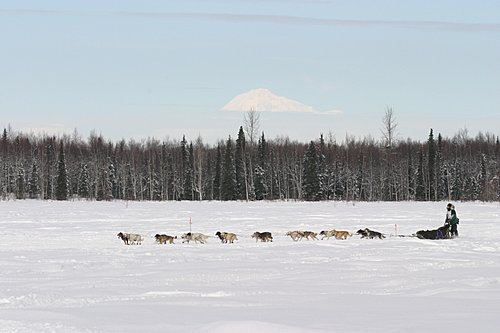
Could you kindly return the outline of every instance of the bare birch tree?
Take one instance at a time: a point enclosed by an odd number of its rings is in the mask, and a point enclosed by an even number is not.
[[[247,192],[246,198],[249,199],[248,190],[249,186],[252,192],[251,198],[254,198],[254,176],[253,163],[255,140],[257,137],[260,130],[260,114],[253,108],[246,112],[244,116],[244,123],[245,131],[249,139],[250,143],[247,148],[248,152],[248,173],[247,171],[245,162],[245,173],[249,175],[248,180],[245,175],[245,180],[250,182],[246,184]]]
[[[245,131],[250,141],[251,145],[253,145],[258,134],[260,129],[260,115],[256,110],[252,108],[252,109],[246,112],[244,116],[244,119]]]
[[[393,158],[393,149],[395,141],[397,134],[397,125],[392,107],[387,107],[384,116],[382,120],[383,128],[381,130],[383,137],[383,144],[385,147],[385,153],[386,167],[384,171],[385,175],[383,178],[383,184],[385,199],[388,200],[397,200],[397,182],[394,170],[395,168]]]
[[[383,129],[380,130],[383,136],[384,143],[386,148],[390,148],[392,147],[397,136],[398,135],[397,130],[398,124],[395,119],[394,113],[392,107],[387,107],[383,119],[382,118]]]

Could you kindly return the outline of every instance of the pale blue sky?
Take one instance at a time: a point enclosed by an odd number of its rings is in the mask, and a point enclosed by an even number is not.
[[[285,113],[261,114],[261,128],[270,139],[283,134],[305,142],[331,131],[340,142],[348,134],[359,137],[371,134],[376,139],[380,138],[381,119],[388,105],[395,111],[400,137],[425,140],[431,127],[445,136],[452,136],[465,126],[473,136],[479,131],[500,133],[500,1],[420,0],[310,0],[161,1],[157,0],[125,1],[88,0],[84,1],[0,1],[0,125],[17,129],[77,130],[86,138],[93,128],[109,139],[154,137],[180,139],[183,133],[192,141],[200,134],[208,144],[235,135],[243,121],[243,113],[219,111],[235,95],[257,88],[265,88],[323,111],[335,109],[343,112],[339,115]]]

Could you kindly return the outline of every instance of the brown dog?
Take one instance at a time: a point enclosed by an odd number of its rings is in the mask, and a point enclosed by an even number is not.
[[[293,241],[297,241],[303,238],[304,236],[302,232],[300,231],[290,231],[286,233],[286,236],[290,236],[291,237]]]
[[[314,240],[318,240],[317,235],[317,233],[310,231],[303,231],[302,234],[303,235],[302,238],[307,238],[305,239],[309,240],[309,237]]]
[[[163,234],[156,234],[155,236],[156,242],[158,242],[160,244],[166,244],[168,241],[171,245],[172,244],[174,243],[174,239],[177,239],[177,235],[176,237]]]
[[[272,242],[273,240],[273,238],[271,232],[254,232],[253,236],[251,237],[256,239],[256,243],[259,239],[260,240],[263,242],[268,242],[268,241]]]
[[[236,240],[238,240],[237,235],[233,233],[223,232],[217,231],[215,235],[218,236],[222,243],[232,243]]]
[[[352,235],[353,234],[347,231],[338,231],[334,229],[333,230],[323,231],[320,232],[320,235],[324,237],[321,238],[323,239],[326,237],[328,240],[330,237],[334,237],[337,239],[347,239],[347,237],[351,237]]]
[[[351,237],[352,235],[353,234],[347,231],[338,231],[334,229],[333,232],[334,235],[336,239],[343,240],[347,239],[347,237]]]

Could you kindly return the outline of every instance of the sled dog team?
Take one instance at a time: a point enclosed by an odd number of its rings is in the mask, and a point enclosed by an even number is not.
[[[460,223],[456,213],[455,206],[451,203],[447,203],[447,212],[444,226],[438,228],[434,230],[420,230],[408,237],[417,237],[421,239],[448,239],[458,237],[457,225]],[[310,240],[318,240],[317,233],[310,231],[302,231],[296,230],[285,233],[295,242],[303,239]],[[123,241],[125,245],[141,245],[144,238],[141,234],[136,234],[119,232],[117,235]],[[350,231],[324,230],[319,233],[321,239],[334,237],[339,240],[345,240],[353,235]],[[187,232],[180,237],[183,239],[182,243],[193,241],[199,243],[205,244],[209,236],[199,233]],[[379,232],[367,228],[360,229],[355,233],[364,238],[373,239],[375,238],[384,239],[385,235]],[[220,239],[222,243],[234,243],[238,238],[235,233],[217,231],[215,235]],[[272,242],[273,238],[271,232],[254,232],[252,236],[256,241],[267,242]],[[155,234],[155,241],[160,244],[173,244],[177,236],[171,236],[163,234]]]
[[[458,237],[457,225],[460,223],[456,213],[455,207],[452,203],[448,203],[446,217],[444,226],[438,228],[434,230],[420,230],[408,237],[417,237],[421,239],[448,239]],[[287,232],[285,235],[291,237],[293,241],[298,241],[303,239],[310,240],[318,240],[317,233],[310,231],[302,231],[296,230]],[[123,241],[125,245],[141,245],[144,239],[142,235],[120,232],[116,235]],[[339,240],[345,240],[353,235],[350,231],[324,230],[319,233],[321,239],[334,237]],[[205,244],[209,236],[199,233],[187,232],[180,237],[183,239],[182,243],[193,241],[199,243]],[[360,229],[355,233],[364,238],[373,239],[375,238],[384,239],[385,235],[379,232],[367,228]],[[238,238],[235,233],[217,231],[215,235],[220,239],[222,243],[234,243]],[[254,232],[252,236],[256,241],[267,242],[272,242],[273,238],[271,232]],[[155,234],[155,241],[160,244],[173,244],[177,236],[171,236],[163,234]],[[409,236],[400,236],[404,238]]]
[[[312,231],[302,231],[296,230],[287,232],[285,235],[291,237],[293,241],[298,241],[303,239],[310,240],[318,240],[318,234]],[[142,235],[138,234],[119,232],[116,236],[123,241],[125,245],[141,245],[144,238]],[[331,237],[340,240],[345,240],[353,235],[350,231],[324,230],[319,233],[322,241],[325,237],[327,240]],[[188,232],[181,235],[182,243],[188,243],[191,241],[198,243],[205,244],[209,236],[200,233]],[[222,244],[231,243],[239,239],[236,234],[229,232],[224,232],[218,231],[214,234],[220,239]],[[365,228],[355,232],[363,238],[367,238],[371,239],[376,238],[382,239],[386,237],[381,233]],[[257,241],[266,242],[272,242],[273,240],[272,232],[254,232],[251,237]],[[164,234],[155,234],[155,241],[159,244],[173,244],[177,236],[172,236]]]

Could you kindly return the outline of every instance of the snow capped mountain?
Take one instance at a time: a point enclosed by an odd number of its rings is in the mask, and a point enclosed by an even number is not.
[[[313,113],[314,111],[313,107],[304,104],[294,100],[281,96],[276,95],[267,89],[258,88],[236,96],[221,109],[225,111],[242,111],[244,112],[252,110],[260,112],[304,112]]]

